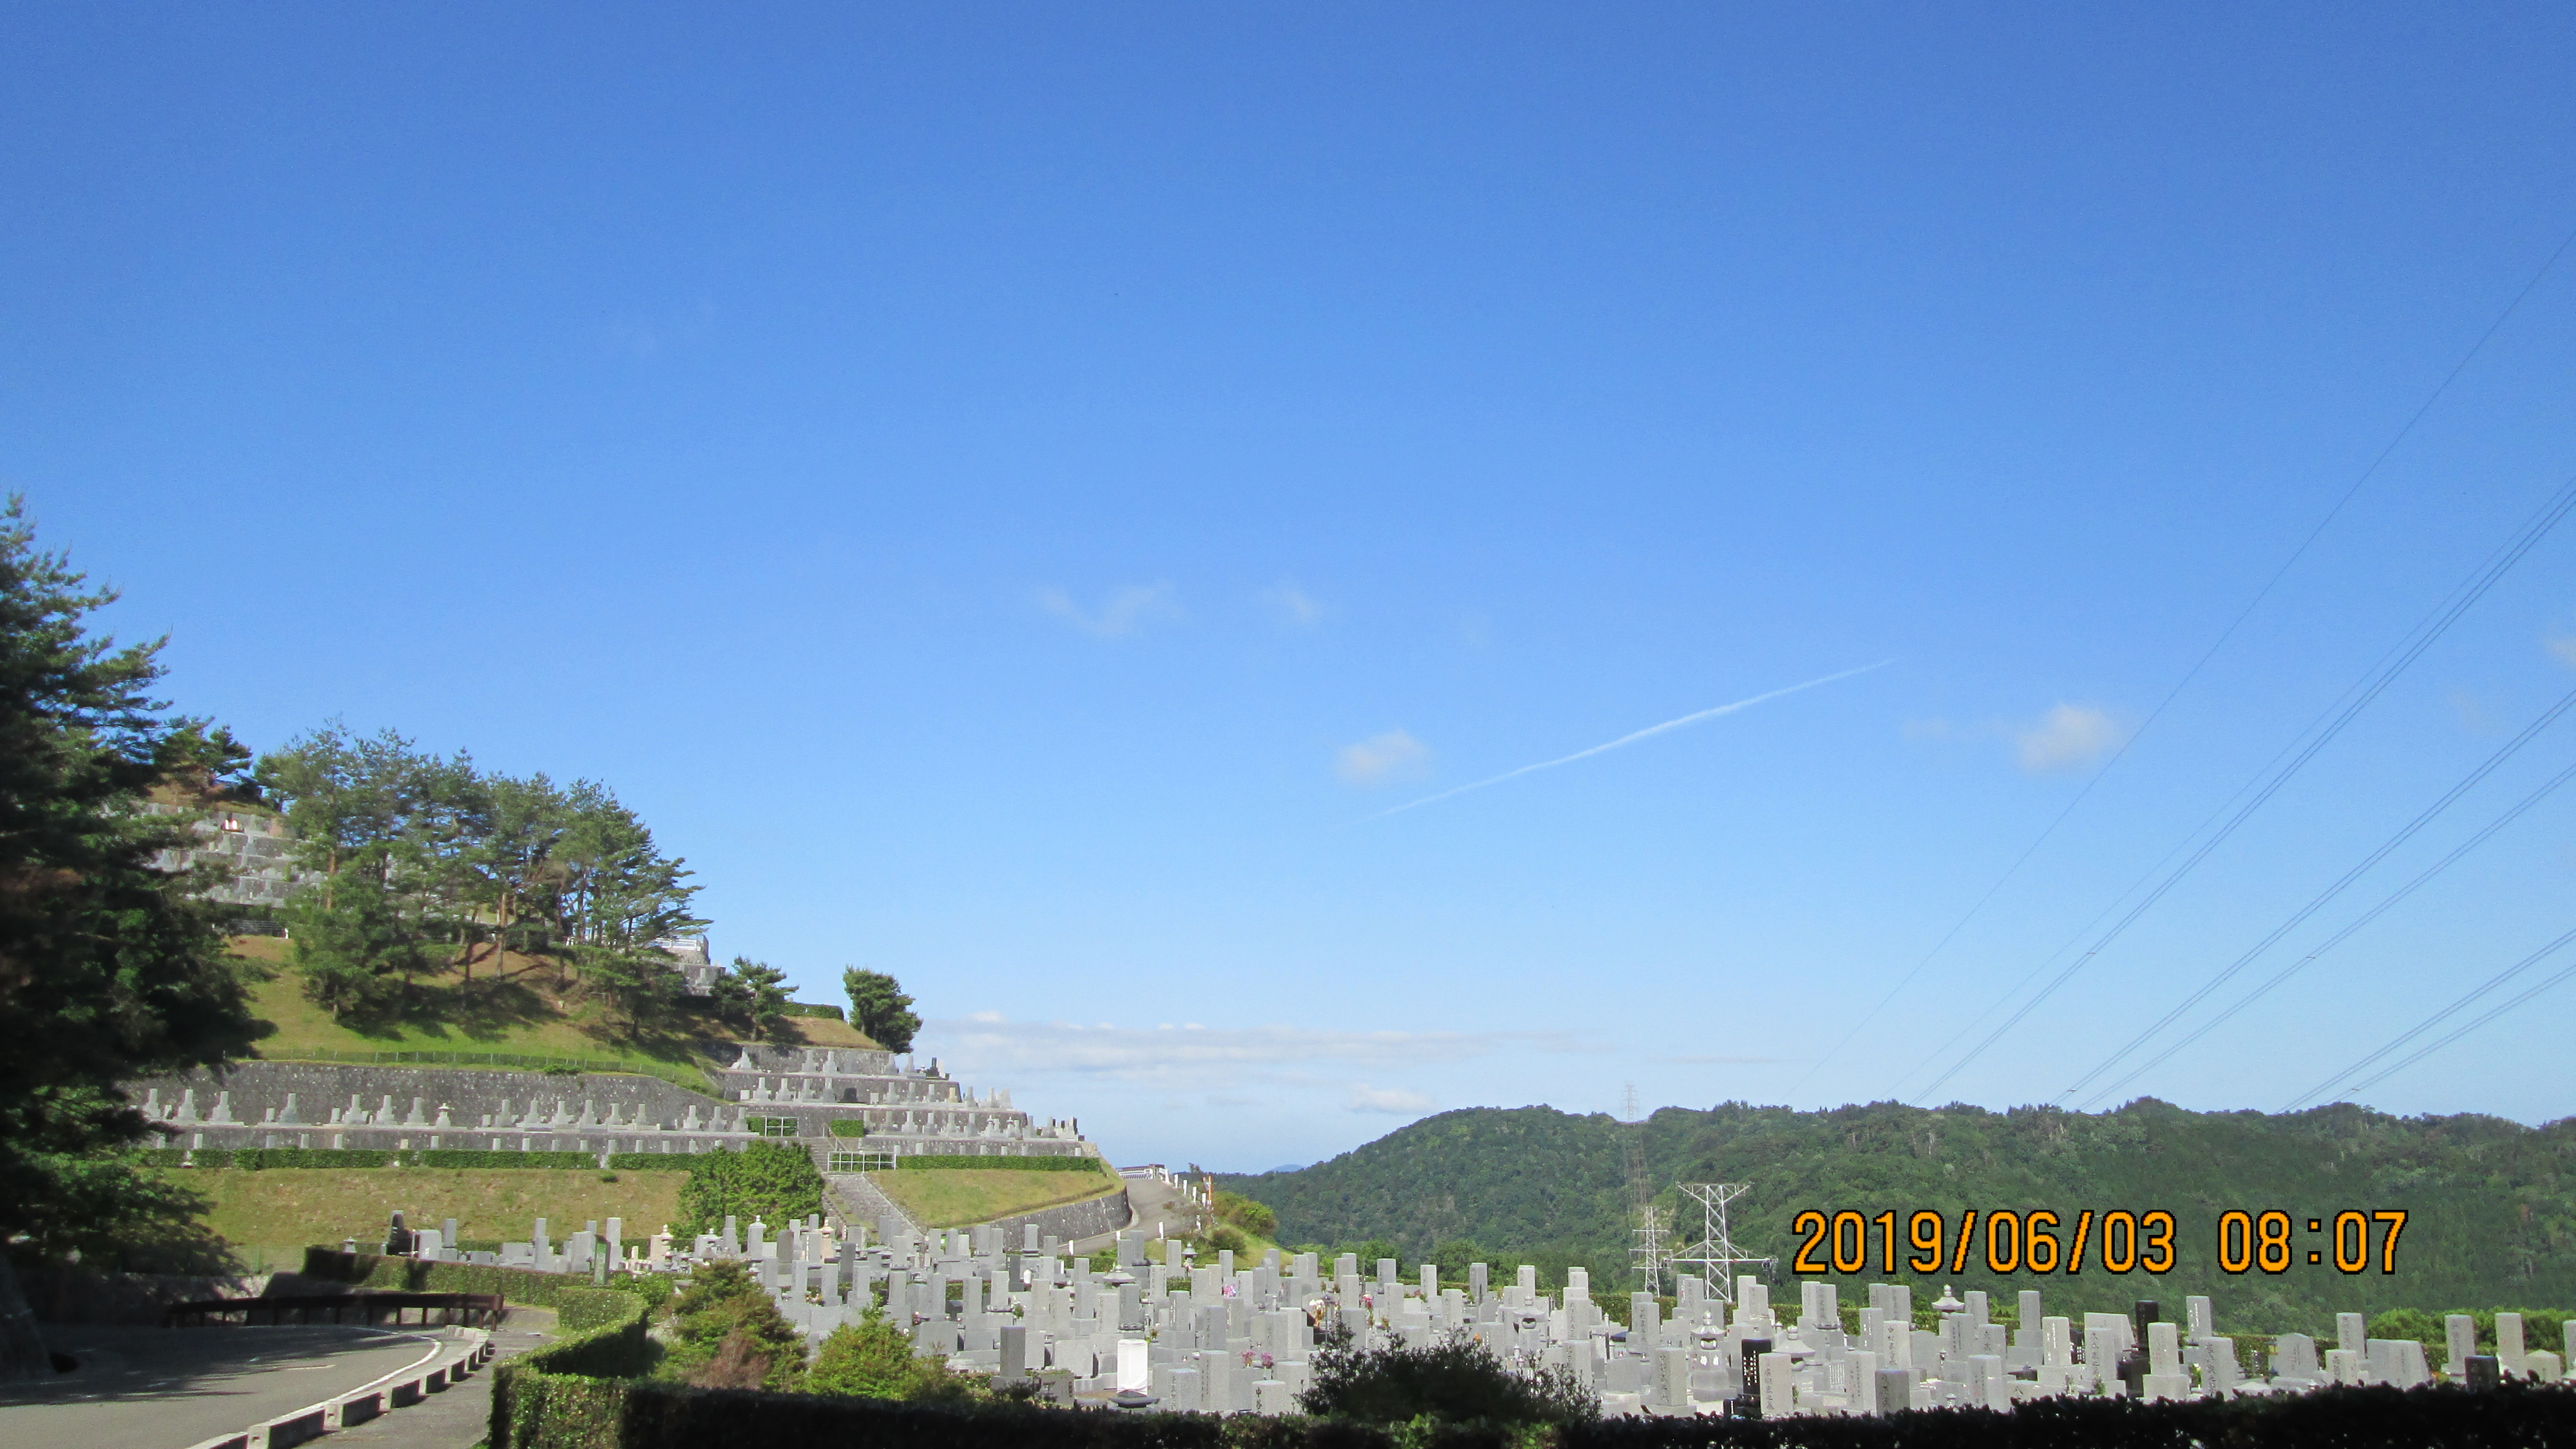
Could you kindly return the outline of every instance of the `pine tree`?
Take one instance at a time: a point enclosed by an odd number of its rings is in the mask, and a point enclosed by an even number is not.
[[[114,599],[113,590],[91,588],[60,552],[40,552],[20,498],[0,507],[0,1042],[0,1242],[24,1234],[38,1253],[101,1242],[134,1216],[169,1216],[144,1177],[100,1164],[98,1150],[141,1140],[146,1129],[117,1086],[140,1075],[220,1062],[247,1049],[253,1030],[241,978],[199,893],[210,881],[156,867],[156,857],[189,843],[188,816],[146,813],[152,791],[197,802],[246,788],[236,775],[249,756],[227,733],[201,720],[173,717],[148,692],[161,675],[160,641],[123,647],[88,631],[88,616]]]
[[[922,1020],[910,1010],[914,998],[901,992],[898,981],[892,975],[852,967],[845,970],[844,984],[852,1009],[851,1024],[885,1050],[895,1053],[909,1052]]]

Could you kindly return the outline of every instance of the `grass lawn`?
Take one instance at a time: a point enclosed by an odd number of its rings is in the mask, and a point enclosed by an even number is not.
[[[687,1174],[675,1171],[628,1171],[605,1183],[596,1169],[269,1169],[254,1171],[228,1168],[167,1170],[166,1176],[212,1199],[207,1225],[234,1247],[246,1270],[293,1268],[308,1244],[336,1245],[354,1236],[367,1251],[381,1244],[392,1211],[403,1210],[411,1227],[436,1226],[446,1217],[457,1217],[461,1238],[480,1240],[526,1240],[540,1214],[548,1218],[550,1233],[558,1243],[588,1221],[622,1217],[628,1241],[640,1241],[678,1218],[678,1195]]]
[[[258,1055],[272,1060],[329,1059],[328,1053],[383,1051],[499,1052],[653,1062],[669,1067],[731,1066],[730,1052],[717,1061],[704,1051],[705,1041],[733,1034],[716,1022],[684,1020],[674,1029],[641,1041],[615,1029],[591,1004],[567,998],[556,983],[553,962],[514,955],[480,961],[467,974],[452,970],[416,977],[410,1007],[377,1020],[346,1024],[304,997],[301,980],[287,962],[288,942],[274,937],[245,937],[231,942],[235,953],[272,968],[272,979],[251,986],[253,1013],[273,1029],[257,1042]],[[845,1021],[801,1016],[789,1022],[809,1045],[854,1048],[873,1045]]]
[[[938,1228],[970,1225],[1095,1197],[1119,1190],[1120,1184],[1103,1174],[1051,1171],[958,1169],[877,1172],[869,1175],[869,1180],[926,1227]]]

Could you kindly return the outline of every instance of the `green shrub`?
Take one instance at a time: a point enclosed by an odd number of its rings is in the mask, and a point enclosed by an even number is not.
[[[1244,1233],[1256,1238],[1270,1238],[1277,1232],[1277,1215],[1268,1206],[1250,1198],[1222,1189],[1214,1194],[1214,1210],[1219,1219],[1239,1227]]]
[[[868,1129],[864,1120],[852,1118],[834,1118],[829,1121],[828,1132],[830,1136],[838,1138],[849,1138],[864,1137],[868,1135]]]
[[[616,1171],[687,1171],[696,1157],[704,1154],[626,1152],[611,1154],[608,1159],[609,1166]]]
[[[823,1185],[821,1174],[804,1148],[777,1142],[754,1142],[742,1150],[697,1154],[690,1159],[689,1177],[680,1190],[681,1237],[719,1228],[727,1216],[778,1224],[822,1211]]]
[[[829,1018],[838,1021],[845,1019],[843,1008],[837,1005],[790,1002],[781,1008],[783,1015],[795,1017]]]
[[[1301,1405],[1315,1415],[1370,1424],[1402,1424],[1425,1418],[1456,1423],[1479,1421],[1502,1425],[1573,1424],[1598,1417],[1597,1401],[1567,1370],[1551,1369],[1526,1377],[1512,1371],[1481,1341],[1458,1339],[1416,1348],[1403,1345],[1371,1350],[1345,1348],[1320,1350],[1315,1358],[1313,1384],[1301,1397]]]
[[[1076,1412],[1003,1403],[929,1405],[855,1396],[706,1391],[666,1382],[587,1381],[505,1367],[497,1376],[491,1449],[807,1449],[859,1445],[872,1449],[1397,1449],[1501,1449],[1544,1442],[1565,1449],[1792,1449],[2054,1449],[2068,1445],[2172,1446],[2199,1443],[2242,1449],[2487,1449],[2563,1442],[2576,1391],[2518,1386],[2475,1396],[2456,1389],[2342,1389],[2274,1398],[2143,1404],[2107,1399],[2038,1400],[2005,1415],[1974,1409],[1926,1411],[1898,1417],[1802,1418],[1771,1422],[1696,1416],[1603,1418],[1539,1431],[1429,1418],[1384,1428],[1343,1420],[1160,1413]]]
[[[903,1399],[915,1375],[913,1364],[926,1361],[915,1358],[909,1338],[885,1319],[880,1309],[871,1304],[859,1324],[838,1326],[823,1342],[807,1375],[808,1392],[887,1399]]]
[[[646,1333],[647,1303],[632,1295],[570,1285],[561,1291],[575,1306],[561,1310],[568,1335],[495,1370],[488,1442],[494,1446],[545,1446],[549,1449],[620,1449],[623,1439],[620,1408],[628,1381],[652,1371],[661,1353]],[[569,1331],[576,1312],[586,1321],[582,1331]]]
[[[558,1308],[565,1293],[598,1291],[587,1278],[498,1265],[434,1262],[368,1253],[349,1253],[316,1245],[305,1250],[302,1275],[318,1281],[344,1283],[355,1287],[404,1292],[453,1292],[498,1295],[510,1304]],[[609,1274],[609,1286],[648,1305],[660,1302],[670,1292],[667,1284],[655,1275]]]
[[[2438,1369],[2442,1359],[2439,1351],[2446,1341],[2445,1329],[2441,1319],[2417,1309],[2401,1308],[2381,1313],[2369,1321],[2367,1332],[2369,1337],[2387,1339],[2412,1339],[2423,1343],[2436,1350],[2428,1355],[2428,1362]]]
[[[623,1322],[628,1314],[641,1311],[637,1295],[611,1288],[597,1287],[576,1287],[557,1291],[555,1305],[560,1333],[565,1336],[586,1333],[593,1329]]]
[[[724,1261],[700,1265],[672,1304],[672,1345],[664,1373],[706,1387],[793,1389],[801,1384],[806,1368],[803,1336],[785,1320],[765,1289],[754,1281],[745,1262]]]

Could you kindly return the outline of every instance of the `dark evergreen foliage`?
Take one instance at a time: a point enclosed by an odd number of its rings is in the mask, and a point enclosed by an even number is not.
[[[1642,1128],[1649,1171],[1666,1208],[1682,1208],[1672,1182],[1751,1182],[1732,1219],[1736,1239],[1751,1253],[1777,1256],[1774,1283],[1794,1279],[1792,1218],[1803,1209],[1905,1212],[2053,1208],[2072,1222],[2081,1208],[2167,1209],[2176,1215],[2179,1264],[2170,1275],[2108,1274],[2095,1259],[2082,1276],[1990,1273],[1974,1253],[1962,1273],[1881,1272],[1874,1229],[1868,1269],[1841,1280],[1847,1305],[1868,1281],[1915,1281],[1926,1300],[1944,1284],[2003,1292],[2040,1287],[2053,1312],[2122,1310],[2134,1299],[2212,1295],[2224,1330],[2331,1332],[2331,1312],[2497,1305],[2576,1306],[2576,1118],[2536,1128],[2485,1116],[2399,1118],[2344,1104],[2294,1114],[2198,1113],[2147,1098],[2091,1116],[2048,1108],[1911,1107],[1886,1102],[1813,1112],[1738,1104],[1657,1111]],[[1602,1289],[1626,1283],[1629,1238],[1620,1135],[1638,1127],[1533,1107],[1445,1112],[1306,1170],[1218,1179],[1277,1211],[1282,1242],[1333,1245],[1380,1239],[1410,1266],[1455,1239],[1472,1240],[1495,1265],[1587,1263]],[[2306,1264],[2307,1217],[2383,1208],[2409,1210],[2392,1277]],[[2214,1243],[2219,1212],[2285,1210],[2299,1222],[2299,1262],[2279,1277],[2221,1272]]]
[[[914,998],[902,992],[894,976],[854,967],[844,970],[844,985],[851,1004],[851,1024],[889,1053],[909,1052],[922,1020],[910,1010]]]
[[[1403,1424],[1426,1418],[1457,1423],[1480,1421],[1501,1425],[1570,1424],[1598,1417],[1598,1402],[1564,1370],[1546,1370],[1533,1377],[1514,1374],[1485,1344],[1459,1336],[1420,1347],[1398,1345],[1376,1349],[1326,1348],[1315,1354],[1313,1385],[1301,1395],[1301,1405],[1311,1414],[1369,1424]]]
[[[0,1042],[0,1239],[35,1257],[75,1250],[108,1260],[137,1238],[165,1238],[187,1221],[184,1191],[142,1172],[138,1163],[97,1151],[141,1140],[146,1127],[116,1085],[139,1076],[220,1062],[247,1049],[254,1030],[236,965],[225,955],[214,912],[194,895],[206,881],[156,868],[156,857],[189,841],[187,810],[239,793],[247,752],[206,721],[172,717],[149,692],[162,675],[158,642],[122,647],[88,632],[88,617],[116,596],[90,587],[61,554],[39,551],[20,498],[0,506]],[[182,814],[146,813],[156,794]]]

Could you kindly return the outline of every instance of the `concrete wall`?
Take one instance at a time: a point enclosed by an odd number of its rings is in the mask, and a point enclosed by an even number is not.
[[[1017,1246],[1025,1224],[1036,1224],[1041,1237],[1052,1235],[1069,1242],[1128,1227],[1134,1216],[1124,1185],[1115,1192],[1100,1197],[997,1220],[994,1225],[1006,1233],[1005,1241]]]

